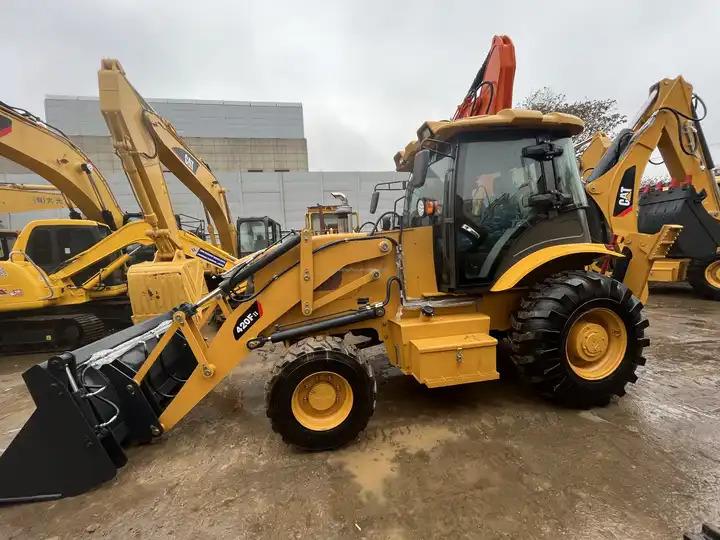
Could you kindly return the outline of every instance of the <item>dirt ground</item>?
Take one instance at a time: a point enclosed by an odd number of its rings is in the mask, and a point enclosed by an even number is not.
[[[638,382],[622,400],[592,411],[563,410],[545,403],[517,383],[505,381],[430,391],[385,365],[382,348],[366,349],[379,373],[379,404],[367,430],[351,446],[335,452],[307,453],[290,449],[271,431],[264,412],[263,387],[271,362],[256,356],[241,367],[183,421],[157,443],[129,450],[130,461],[114,480],[85,495],[58,501],[0,508],[0,538],[347,538],[680,538],[683,530],[697,527],[702,520],[720,521],[720,304],[693,298],[689,290],[668,287],[654,290],[648,309],[652,344]],[[44,356],[0,358],[0,449],[6,447],[33,408],[20,377],[22,371]]]

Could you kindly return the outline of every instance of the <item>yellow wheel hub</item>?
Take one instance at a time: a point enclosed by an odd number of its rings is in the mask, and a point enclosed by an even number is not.
[[[574,323],[569,330],[566,340],[566,355],[571,368],[580,377],[590,380],[600,380],[612,374],[621,363],[627,348],[627,331],[621,318],[612,310],[605,308],[594,308],[582,314]]]
[[[712,287],[720,289],[720,260],[711,263],[707,266],[704,273],[707,283]]]
[[[353,403],[353,391],[347,380],[337,373],[326,371],[314,373],[304,378],[294,390],[291,401],[292,412],[296,420],[305,428],[315,431],[326,431],[336,427],[346,420],[351,411]]]

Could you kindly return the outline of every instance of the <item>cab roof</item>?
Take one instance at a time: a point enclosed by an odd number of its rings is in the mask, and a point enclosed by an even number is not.
[[[504,109],[493,115],[485,115],[468,117],[453,121],[425,121],[417,131],[418,139],[411,142],[394,156],[397,171],[411,171],[414,157],[426,139],[434,139],[442,141],[448,140],[460,133],[475,132],[501,127],[518,128],[546,128],[568,132],[571,136],[579,134],[584,129],[584,122],[576,116],[568,114],[554,112],[546,114],[537,111],[518,109]]]

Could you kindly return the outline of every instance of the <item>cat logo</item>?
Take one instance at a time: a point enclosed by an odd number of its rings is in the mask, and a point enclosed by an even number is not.
[[[613,217],[622,217],[627,215],[633,210],[633,201],[635,182],[636,167],[632,166],[625,171],[621,180],[614,206]]]
[[[195,174],[197,172],[199,165],[198,160],[188,152],[183,149],[178,147],[174,147],[173,151],[179,158],[186,167]]]

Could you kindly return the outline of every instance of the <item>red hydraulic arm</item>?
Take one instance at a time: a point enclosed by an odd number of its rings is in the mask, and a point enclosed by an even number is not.
[[[498,111],[512,107],[512,97],[514,78],[516,66],[514,46],[510,37],[503,35],[493,37],[490,50],[461,104],[458,107],[452,120],[456,120],[467,117],[490,114],[496,114]]]

